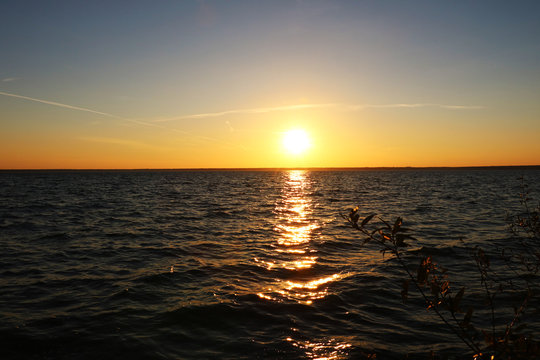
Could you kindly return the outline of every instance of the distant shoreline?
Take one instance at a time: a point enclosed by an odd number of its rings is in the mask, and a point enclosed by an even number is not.
[[[202,172],[223,171],[252,171],[271,172],[296,170],[319,171],[406,171],[429,170],[485,170],[540,170],[540,165],[519,165],[511,166],[469,166],[447,167],[304,167],[290,168],[286,167],[280,168],[144,168],[122,169],[0,169],[0,173],[11,172],[183,172],[198,171]]]

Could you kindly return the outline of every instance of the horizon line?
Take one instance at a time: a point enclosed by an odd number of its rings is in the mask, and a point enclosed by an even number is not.
[[[520,168],[531,169],[536,168],[540,169],[540,164],[536,165],[478,165],[456,166],[375,166],[353,167],[262,167],[210,167],[188,168],[22,168],[0,169],[0,172],[15,171],[112,171],[201,171],[283,171],[298,170],[321,171],[341,171],[364,170],[407,170],[442,169],[501,169]]]

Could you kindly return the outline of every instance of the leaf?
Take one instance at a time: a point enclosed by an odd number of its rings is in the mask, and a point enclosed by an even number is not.
[[[448,292],[449,288],[449,283],[450,282],[446,281],[444,282],[443,282],[441,286],[440,291],[443,296]]]
[[[481,248],[478,248],[477,252],[476,257],[475,257],[479,265],[483,266],[484,267],[489,268],[490,264],[488,256],[485,253]]]
[[[402,224],[402,219],[401,217],[397,217],[394,224],[392,228],[392,235],[396,234],[399,230]]]
[[[465,328],[469,327],[471,320],[473,311],[473,307],[469,307],[466,314],[465,315],[463,320],[460,324],[461,328]]]
[[[428,257],[422,259],[420,265],[417,270],[417,282],[421,285],[423,285],[427,280],[429,272],[428,267],[429,262],[430,264],[430,257]]]
[[[452,312],[460,312],[459,306],[459,302],[460,303],[464,293],[465,287],[462,287],[455,297],[452,299],[451,304],[452,305],[451,308]]]
[[[438,296],[439,290],[440,292],[440,288],[439,286],[436,282],[432,282],[430,288],[431,286],[431,291],[432,295],[437,296]]]
[[[399,247],[404,247],[409,246],[408,244],[404,243],[404,240],[407,239],[415,239],[411,236],[406,234],[397,234],[396,237],[396,245]]]
[[[352,224],[357,224],[358,221],[360,216],[358,212],[359,209],[357,205],[355,208],[351,209],[350,213],[349,214],[349,219]]]
[[[405,303],[408,297],[408,293],[409,285],[410,280],[404,280],[403,279],[402,288],[401,294],[403,303]]]
[[[374,213],[369,215],[361,222],[361,223],[360,227],[364,227],[376,214]]]

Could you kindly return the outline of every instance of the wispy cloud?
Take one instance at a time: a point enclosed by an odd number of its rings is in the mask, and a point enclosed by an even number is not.
[[[17,98],[50,105],[69,109],[87,112],[109,117],[115,118],[122,119],[121,117],[111,114],[90,109],[71,105],[56,102],[52,101],[34,98],[16,94],[8,93],[0,91],[0,95]]]
[[[141,142],[125,139],[118,138],[100,137],[78,137],[79,140],[90,142],[106,144],[119,145],[132,147],[141,148],[163,150],[168,150],[163,147],[159,147]]]
[[[460,105],[437,105],[443,108],[454,110],[477,110],[484,109],[484,106]]]
[[[112,114],[91,109],[42,99],[36,98],[0,91],[0,95],[41,103],[77,111],[81,111],[91,113],[102,116],[116,119],[140,125],[157,128],[188,136],[193,141],[201,143],[213,143],[220,142],[227,146],[237,146],[237,145],[224,142],[214,138],[200,135],[197,135],[190,132],[163,126],[152,122],[147,122],[119,116]],[[164,149],[164,148],[129,140],[124,139],[100,137],[84,137],[78,139],[88,141],[138,147],[141,148],[145,148]],[[228,127],[233,130],[234,130],[229,122]],[[94,124],[100,124],[100,122],[94,122]]]
[[[86,112],[130,122],[146,126],[161,127],[155,123],[189,119],[198,119],[219,117],[236,114],[258,114],[283,111],[289,111],[320,108],[333,108],[348,111],[357,111],[370,108],[418,108],[435,107],[452,110],[470,110],[483,109],[483,106],[469,105],[455,105],[427,103],[406,103],[384,104],[356,104],[334,103],[321,103],[299,104],[270,107],[248,108],[236,109],[217,112],[202,113],[178,116],[155,120],[151,123],[123,117],[108,113],[87,108],[36,98],[0,91],[0,95],[31,101],[78,111]],[[181,134],[186,132],[179,131]],[[1,81],[9,80],[8,78]]]
[[[166,122],[178,120],[197,119],[219,117],[236,114],[258,114],[282,111],[289,111],[320,108],[333,108],[344,111],[357,111],[370,108],[427,108],[429,107],[453,110],[472,110],[483,109],[483,106],[437,104],[431,103],[407,103],[385,104],[355,104],[333,103],[314,103],[310,104],[300,104],[271,107],[248,108],[229,110],[217,112],[193,114],[154,120],[156,122]]]
[[[354,104],[350,105],[344,104],[340,104],[343,108],[351,110],[359,110],[371,108],[431,108],[438,108],[454,110],[474,110],[483,109],[483,106],[471,105],[450,105],[446,104],[426,103],[397,103],[395,104]]]
[[[232,132],[230,133],[234,132],[234,129],[229,121],[227,121],[229,120],[225,121],[225,123],[229,129],[229,132]]]
[[[5,78],[0,81],[4,82],[12,82],[17,80],[20,78],[14,77],[7,77],[9,78]]]
[[[221,112],[203,113],[179,116],[161,119],[154,120],[157,122],[165,122],[177,120],[206,118],[219,117],[234,114],[253,114],[273,112],[280,111],[297,110],[315,108],[334,107],[338,104],[300,104],[296,105],[292,105],[272,107],[250,108],[239,109],[222,111]]]
[[[119,116],[112,114],[91,109],[72,105],[57,102],[48,100],[40,99],[26,96],[10,93],[0,91],[0,95],[31,101],[45,104],[58,107],[79,111],[91,113],[111,118],[122,120],[128,122],[134,123],[140,125],[154,127],[163,128],[156,124],[132,119]]]

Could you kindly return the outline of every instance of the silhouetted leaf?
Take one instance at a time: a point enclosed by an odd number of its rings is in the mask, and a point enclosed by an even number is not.
[[[371,214],[364,219],[361,224],[360,227],[364,227],[376,214],[374,213],[372,214]]]
[[[349,219],[352,224],[357,224],[360,216],[358,212],[359,209],[358,206],[352,209],[351,210],[349,215]]]
[[[480,266],[488,268],[490,264],[488,256],[485,253],[481,248],[478,248],[476,255],[476,259]]]
[[[417,270],[417,282],[421,285],[425,284],[428,278],[429,270],[429,266],[431,263],[431,256],[430,258],[429,256],[422,259],[420,265]]]
[[[449,283],[448,281],[444,281],[441,286],[440,289],[440,291],[443,296],[446,295],[449,289]]]
[[[410,280],[403,280],[402,287],[402,289],[401,294],[403,303],[405,303],[408,297],[408,292],[409,284]]]
[[[473,308],[469,307],[466,314],[465,315],[463,320],[460,324],[461,327],[465,328],[469,327],[472,316],[473,310]]]
[[[451,310],[454,312],[460,312],[459,305],[463,296],[465,288],[463,287],[462,287],[455,297],[452,299]]]
[[[397,217],[394,224],[392,228],[392,235],[396,234],[401,226],[402,222],[402,218],[401,217]]]
[[[404,240],[407,239],[415,239],[411,236],[406,234],[397,234],[396,237],[396,245],[399,247],[404,247],[409,246],[408,244],[404,243]]]
[[[437,296],[438,296],[440,289],[439,285],[435,282],[432,282],[430,285],[432,295]]]

